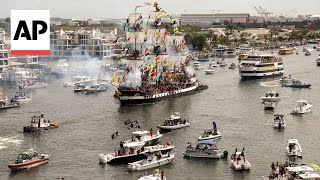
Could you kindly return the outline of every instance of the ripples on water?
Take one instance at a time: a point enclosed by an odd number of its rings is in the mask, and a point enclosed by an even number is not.
[[[191,126],[187,128],[165,133],[161,142],[172,141],[177,148],[176,157],[171,164],[161,167],[168,179],[259,179],[270,173],[270,165],[272,161],[284,162],[286,158],[285,153],[286,140],[297,137],[302,147],[304,156],[302,162],[320,164],[320,147],[318,143],[320,127],[319,116],[320,68],[315,65],[317,55],[314,51],[312,56],[296,55],[284,56],[285,72],[296,78],[312,83],[312,89],[291,89],[278,86],[278,79],[270,79],[259,81],[241,81],[237,70],[231,70],[227,68],[216,68],[218,72],[212,75],[207,75],[203,72],[198,72],[199,79],[205,84],[209,84],[209,89],[194,95],[159,102],[155,104],[120,107],[119,103],[113,96],[114,88],[104,93],[94,95],[74,94],[71,89],[62,88],[62,81],[57,80],[51,83],[47,89],[40,89],[32,92],[33,98],[32,103],[23,105],[19,108],[7,110],[0,113],[0,179],[55,179],[60,176],[66,179],[136,179],[140,175],[146,173],[151,174],[153,170],[138,172],[128,172],[126,165],[102,165],[98,163],[98,154],[111,152],[119,146],[119,141],[130,139],[132,130],[127,129],[124,123],[128,118],[138,121],[140,125],[146,129],[154,128],[173,112],[180,112],[183,117],[190,120]],[[229,151],[229,156],[235,149],[245,147],[247,158],[253,166],[250,172],[236,172],[230,169],[229,160],[185,159],[182,154],[188,142],[195,143],[202,132],[212,126],[212,121],[216,122],[222,137],[218,142],[219,149]],[[19,153],[30,148],[31,146],[41,152],[46,152],[50,154],[50,163],[29,170],[11,174],[6,165],[14,160]],[[30,118],[37,110],[45,113],[46,117],[60,123],[60,127],[55,129],[38,134],[26,134],[22,133],[22,127],[28,125]],[[282,99],[276,103],[276,108],[274,112],[264,112],[260,97],[271,88],[279,93]],[[314,105],[311,113],[300,116],[290,116],[290,110],[299,99],[306,99]],[[285,115],[287,126],[284,131],[273,130],[273,113],[281,113]],[[114,140],[109,136],[119,130],[120,136]],[[227,59],[228,63],[237,63],[236,59]],[[8,96],[12,96],[15,92],[10,92]]]

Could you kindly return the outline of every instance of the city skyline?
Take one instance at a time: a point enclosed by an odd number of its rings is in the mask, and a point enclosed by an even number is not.
[[[318,8],[320,5],[320,0],[308,0],[304,1],[294,0],[230,0],[219,1],[215,0],[187,0],[183,1],[157,0],[161,7],[171,14],[182,14],[186,11],[191,14],[196,13],[249,13],[252,15],[258,15],[253,6],[260,6],[266,10],[275,13],[270,16],[278,16],[283,15],[294,16],[302,14],[307,14],[311,15],[320,14]],[[129,13],[131,13],[136,5],[141,5],[145,2],[153,2],[155,1],[139,0],[116,1],[106,0],[105,1],[99,0],[90,0],[92,1],[82,0],[73,1],[69,0],[57,0],[53,1],[47,0],[12,0],[10,1],[6,1],[5,6],[2,6],[2,11],[0,11],[0,17],[10,17],[10,10],[19,9],[49,9],[51,12],[51,17],[74,18],[126,18]]]

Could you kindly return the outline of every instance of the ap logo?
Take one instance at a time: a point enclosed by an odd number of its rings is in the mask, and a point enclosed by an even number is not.
[[[50,14],[49,10],[11,10],[11,55],[50,55]]]

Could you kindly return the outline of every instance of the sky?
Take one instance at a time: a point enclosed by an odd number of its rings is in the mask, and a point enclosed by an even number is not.
[[[49,9],[52,17],[73,18],[126,18],[129,13],[133,11],[134,7],[145,3],[143,2],[155,2],[150,0],[0,0],[0,17],[10,17],[10,10],[19,10],[38,9],[40,10]],[[172,14],[180,14],[186,12],[190,14],[195,13],[212,13],[213,11],[223,13],[249,13],[253,16],[258,14],[252,6],[260,6],[272,12],[276,15],[285,15],[293,10],[288,16],[294,16],[302,14],[320,14],[320,0],[159,0],[157,1],[163,9]]]

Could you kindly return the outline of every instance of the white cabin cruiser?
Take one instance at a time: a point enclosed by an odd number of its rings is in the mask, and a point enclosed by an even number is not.
[[[140,176],[138,180],[166,180],[166,176],[165,178],[164,173],[165,172],[161,171],[161,174],[159,170],[160,169],[155,169],[154,173],[152,175],[148,175]]]
[[[231,168],[232,168],[237,171],[242,171],[249,170],[251,169],[251,165],[247,159],[246,158],[244,152],[244,147],[241,152],[238,152],[236,147],[236,149],[235,153],[231,155]]]
[[[266,100],[266,101],[263,102],[264,106],[264,110],[274,110],[275,106],[275,102]]]
[[[279,94],[275,91],[271,90],[269,91],[267,91],[265,96],[263,97],[261,97],[261,98],[263,102],[266,101],[270,101],[274,102],[280,100]]]
[[[221,134],[218,130],[217,132],[217,127],[215,122],[213,122],[213,129],[205,130],[204,129],[204,133],[198,138],[199,141],[206,140],[221,138]]]
[[[171,150],[169,150],[165,153],[163,153],[159,151],[151,152],[146,153],[146,159],[145,159],[131,163],[128,163],[128,166],[129,170],[134,171],[139,171],[152,168],[161,166],[165,165],[169,163],[174,159],[175,155],[170,153]]]
[[[160,125],[156,126],[160,129],[167,130],[173,130],[182,128],[187,127],[191,126],[190,125],[190,124],[186,119],[182,120],[179,113],[176,112],[175,115],[171,115],[170,117],[166,118],[166,119],[163,125]]]
[[[298,102],[297,100],[297,105],[296,107],[292,109],[292,114],[304,114],[311,111],[312,104],[307,102],[308,101],[303,100],[299,100]]]
[[[130,140],[124,141],[124,146],[135,146],[137,144],[141,143],[145,143],[147,145],[151,145],[156,143],[163,135],[158,131],[157,130],[155,135],[154,132],[152,129],[149,131],[144,130],[140,130],[133,132],[132,133],[132,139]]]
[[[206,140],[202,141],[198,141],[197,145],[195,146],[193,146],[189,143],[186,149],[187,150],[183,152],[183,155],[186,157],[205,158],[216,159],[225,158],[228,156],[228,152],[227,151],[221,152],[221,150],[219,150],[215,141],[211,140]]]
[[[290,156],[294,156],[302,158],[302,150],[300,145],[297,139],[289,139],[287,142],[286,151],[287,149],[287,154],[290,158]]]
[[[274,122],[273,124],[274,128],[282,129],[285,128],[286,124],[285,122],[284,115],[280,114],[275,114],[274,117]]]

